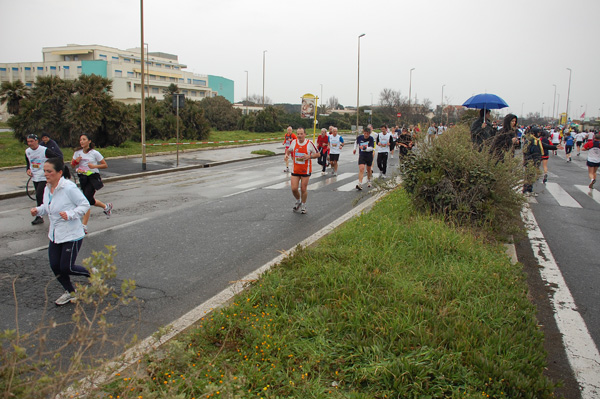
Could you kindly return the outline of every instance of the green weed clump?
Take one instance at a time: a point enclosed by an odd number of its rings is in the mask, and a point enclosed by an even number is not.
[[[313,248],[300,248],[234,299],[233,303],[208,315],[193,329],[143,359],[136,369],[115,377],[96,397],[130,398],[464,398],[552,398],[554,386],[543,374],[545,363],[542,334],[536,323],[534,306],[526,299],[527,285],[519,265],[512,265],[500,246],[487,246],[470,235],[451,230],[443,221],[417,214],[404,190],[396,190],[382,200],[369,212],[344,225]]]
[[[503,160],[491,155],[487,146],[480,149],[474,147],[471,141],[468,126],[458,125],[429,143],[420,143],[419,150],[404,158],[400,168],[405,188],[411,195],[418,209],[441,215],[447,220],[460,225],[483,230],[493,237],[503,239],[520,231],[521,227],[520,211],[525,202],[525,197],[521,194],[524,172],[521,158],[507,153]]]

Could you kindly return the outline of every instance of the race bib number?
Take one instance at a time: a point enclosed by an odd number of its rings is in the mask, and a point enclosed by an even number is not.
[[[299,152],[295,152],[294,158],[294,162],[297,164],[305,164],[306,161],[302,158],[307,155],[304,153]]]

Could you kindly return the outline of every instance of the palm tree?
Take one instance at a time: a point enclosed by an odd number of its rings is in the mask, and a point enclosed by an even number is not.
[[[19,114],[21,100],[27,97],[29,93],[29,89],[25,86],[23,82],[19,80],[13,82],[3,82],[0,87],[0,103],[2,104],[7,103],[7,110],[10,114],[15,115]]]

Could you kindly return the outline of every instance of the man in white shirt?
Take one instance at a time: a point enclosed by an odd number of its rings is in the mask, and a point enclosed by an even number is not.
[[[380,171],[379,178],[386,178],[387,165],[388,157],[390,150],[390,145],[393,139],[391,134],[388,130],[385,124],[381,126],[381,132],[376,136],[377,150],[378,153],[377,158],[377,166]]]

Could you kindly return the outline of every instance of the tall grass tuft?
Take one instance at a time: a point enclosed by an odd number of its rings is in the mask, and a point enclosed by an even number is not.
[[[463,125],[458,125],[437,138],[431,143],[421,143],[418,151],[404,158],[400,168],[405,188],[411,195],[417,207],[422,210],[441,215],[447,220],[460,225],[478,228],[493,237],[503,239],[520,231],[521,222],[520,211],[525,202],[521,189],[523,182],[524,171],[520,157],[514,157],[509,153],[501,160],[491,154],[485,145],[480,151],[473,146],[468,128]]]

